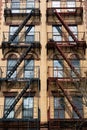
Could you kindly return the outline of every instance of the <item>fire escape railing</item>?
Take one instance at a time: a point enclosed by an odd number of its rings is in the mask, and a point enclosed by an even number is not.
[[[34,43],[40,43],[40,32],[38,31],[32,32],[31,30],[30,34],[27,30],[26,32],[19,33],[17,36],[17,39],[13,40],[12,45],[17,45],[21,43],[27,44]],[[12,38],[12,34],[9,32],[3,32],[3,43],[2,41],[3,46],[7,45],[5,44],[9,42],[7,41],[10,41],[11,36]],[[27,29],[30,30],[30,27]],[[32,28],[32,27],[30,24],[31,28]],[[30,38],[31,38],[31,39],[30,40]]]
[[[30,82],[29,80],[27,84],[23,89],[18,95],[15,99],[11,106],[10,107],[6,112],[3,117],[5,120],[7,118],[9,114],[13,109],[18,102],[27,90],[29,87],[30,89],[31,82],[32,84],[32,79],[30,79]]]
[[[79,44],[79,40],[78,39],[75,35],[70,29],[66,23],[64,21],[62,17],[60,11],[59,13],[57,9],[55,9],[54,11],[54,15],[55,14],[57,18],[63,26],[67,32],[70,37],[71,35],[71,37],[76,44],[76,45],[78,49]],[[81,81],[82,83],[83,79],[80,74],[76,69],[71,63],[63,52],[61,47],[60,47],[56,41],[53,41],[53,44],[56,48],[60,54],[63,58],[74,73],[75,75],[79,80],[80,81]],[[71,103],[73,102],[71,102],[68,95],[64,90],[60,84],[58,80],[56,82],[58,87],[59,87],[65,96],[68,100],[74,110],[78,116],[79,118],[83,118],[76,107],[77,106],[73,106],[75,105]],[[80,87],[79,84],[77,84],[79,85],[74,87],[79,90],[82,94],[84,96],[80,89],[81,85]],[[72,79],[70,76],[70,80],[71,78],[73,82],[73,76]],[[85,96],[84,98],[86,98]],[[61,35],[61,32],[60,33]]]

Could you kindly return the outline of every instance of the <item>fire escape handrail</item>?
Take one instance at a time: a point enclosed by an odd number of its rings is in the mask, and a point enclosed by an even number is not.
[[[61,90],[71,105],[73,109],[80,119],[84,118],[82,116],[75,105],[73,104],[69,97],[67,93],[62,87],[58,80],[56,80],[56,84]]]
[[[18,95],[15,99],[15,100],[10,107],[6,112],[3,117],[5,120],[7,118],[9,114],[13,109],[18,102],[27,90],[30,86],[31,82],[32,84],[32,79],[30,79],[27,83],[27,84],[23,89]]]
[[[9,42],[8,40],[8,44],[12,44],[11,43],[16,37],[22,29],[26,24],[29,19],[31,18],[33,11],[32,9],[31,11],[27,16],[23,22],[19,25],[19,27],[15,32],[11,38]]]
[[[72,38],[77,44],[78,47],[79,41],[78,40],[73,33],[69,28],[67,24],[64,23],[62,18],[60,14],[59,15],[59,11],[58,13],[56,9],[55,8],[54,12],[57,17],[60,21],[69,34]]]

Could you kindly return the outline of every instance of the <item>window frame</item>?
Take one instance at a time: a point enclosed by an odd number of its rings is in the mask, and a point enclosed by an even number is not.
[[[58,60],[53,60],[53,76],[56,77],[60,78],[64,77],[64,71],[63,73],[64,69],[63,60],[61,59],[56,59]],[[58,65],[56,65],[57,63],[58,61]],[[61,66],[60,64],[61,62]],[[55,64],[55,62],[56,62],[56,63]],[[58,69],[59,69],[59,70],[58,71]],[[62,73],[62,74],[61,75],[61,73]]]
[[[55,119],[64,119],[65,118],[65,106],[64,103],[65,101],[64,101],[64,97],[63,96],[58,96],[58,97],[56,97],[54,96],[54,117]],[[63,102],[63,106],[59,102],[62,99]],[[58,105],[56,103],[58,101]],[[55,105],[57,105],[55,109]],[[63,107],[63,108],[62,108]]]
[[[72,101],[74,105],[75,105],[81,115],[83,115],[83,106],[82,103],[83,103],[83,99],[82,99],[82,96],[77,96],[77,95],[72,96]],[[74,110],[72,110],[72,117],[78,119],[80,117],[77,115]],[[77,106],[77,105],[80,105],[80,106]],[[78,99],[80,98],[81,100]],[[74,98],[75,98],[75,99]],[[73,100],[74,99],[74,100]],[[79,108],[80,107],[80,108]]]
[[[30,78],[34,78],[34,60],[32,58],[31,60],[29,59],[30,60],[24,60],[24,78]],[[26,62],[28,61],[28,62],[32,62],[32,66],[26,66]],[[27,75],[27,71],[28,73],[29,75]],[[32,74],[33,71],[33,76]],[[29,69],[29,67],[30,67],[30,68]],[[26,73],[25,74],[25,72],[26,72]],[[29,74],[29,73],[30,73],[31,74]],[[28,76],[29,77],[27,77],[27,76]]]
[[[11,9],[13,14],[18,13],[20,13],[20,0],[18,0],[16,1],[18,2],[14,2],[17,0],[12,0],[11,1]],[[12,1],[13,1],[13,2],[12,3]],[[17,8],[17,6],[18,6],[18,7]]]
[[[23,97],[23,104],[22,104],[22,118],[24,118],[24,119],[33,119],[34,118],[34,97],[33,96],[25,96],[25,97]],[[29,108],[29,106],[28,106],[28,108],[25,108],[25,105],[24,105],[24,99],[26,99],[29,98],[32,99],[32,108]],[[30,113],[27,114],[25,114],[28,115],[27,117],[26,116],[24,116],[24,112],[27,110],[27,112],[29,112],[28,110],[30,109],[31,110]],[[29,116],[28,114],[30,114]],[[30,105],[28,104],[28,105]],[[32,111],[32,113],[31,112]],[[29,102],[29,101],[28,102]]]
[[[6,75],[10,74],[9,73],[9,71],[10,73],[14,66],[12,64],[12,66],[10,66],[8,65],[12,63],[13,64],[13,61],[15,61],[15,64],[14,65],[16,65],[17,61],[16,59],[7,59],[7,68]],[[16,78],[17,76],[17,70],[15,71],[14,72],[11,76],[10,78]],[[8,62],[11,61],[11,63]],[[12,67],[12,68],[11,69],[11,67]]]
[[[61,40],[62,42],[62,26],[60,25],[53,25],[52,28],[52,39],[55,41],[59,42],[59,45]],[[61,35],[59,31],[60,29],[61,33]],[[57,42],[57,44],[58,44],[58,43]],[[59,30],[58,29],[59,28]]]
[[[8,110],[13,103],[15,100],[15,96],[5,96],[4,101],[4,113],[2,114],[5,114],[5,111]],[[9,114],[7,118],[9,118],[7,119],[15,118],[15,106],[13,109]],[[11,103],[9,103],[9,106],[7,110],[6,108],[6,99],[8,98],[12,99],[13,98],[14,99],[11,105]],[[12,117],[9,116],[12,114]],[[12,113],[13,111],[13,115]]]

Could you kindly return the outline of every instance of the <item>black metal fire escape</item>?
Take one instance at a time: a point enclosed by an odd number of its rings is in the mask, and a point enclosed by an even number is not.
[[[6,112],[3,117],[5,120],[7,118],[9,114],[13,109],[18,102],[27,90],[29,87],[30,89],[31,82],[32,84],[33,79],[32,78],[30,79],[29,80],[26,85],[20,93],[18,94],[13,103],[10,107]],[[13,66],[12,70],[8,73],[5,80],[8,81],[9,79],[15,71],[17,68],[21,63],[24,59],[33,46],[33,43],[25,50],[17,61],[17,63]],[[25,26],[28,21],[32,16],[33,10],[27,15],[27,16],[19,27],[8,42],[9,47],[12,42],[20,32],[24,26]],[[26,34],[31,30],[32,26],[31,24],[30,27],[26,30],[25,34]]]

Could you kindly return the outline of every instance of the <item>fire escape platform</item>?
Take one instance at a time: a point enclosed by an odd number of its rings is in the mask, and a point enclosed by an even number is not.
[[[64,128],[71,128],[71,130],[72,130],[73,127],[77,127],[77,128],[80,127],[80,124],[82,128],[84,128],[84,130],[86,130],[87,129],[87,119],[74,119],[73,117],[72,119],[49,119],[49,128],[51,130],[51,129],[55,129],[56,128],[57,129],[57,128],[61,128],[61,130],[63,130]],[[83,122],[85,122],[83,123]],[[84,126],[83,126],[84,125]],[[83,130],[83,129],[82,130]]]
[[[1,48],[3,49],[11,47],[9,48],[26,48],[30,46],[32,45],[30,44],[33,44],[33,48],[41,48],[41,43],[39,42],[33,41],[35,42],[29,43],[27,43],[23,42],[25,43],[19,42],[21,43],[17,42],[19,43],[15,44],[14,43],[9,45],[9,44],[10,43],[6,42],[3,41],[1,46],[0,47]]]
[[[31,128],[36,128],[40,126],[40,121],[37,119],[0,119],[0,128],[7,128],[5,129],[10,128],[22,128],[20,129],[25,128],[27,129],[28,127]]]
[[[72,17],[74,21],[75,19],[75,22],[80,23],[82,23],[83,12],[83,8],[81,7],[70,8],[66,7],[56,8],[51,7],[53,8],[47,8],[47,13],[46,14],[47,18],[47,22],[48,24],[52,24],[55,23],[55,24],[59,23],[57,19],[56,21],[56,18],[54,11],[55,13],[55,10],[62,10],[57,12],[62,16],[62,18],[65,20],[67,20],[65,21],[69,23],[70,18]],[[51,17],[55,19],[55,20],[53,20],[52,22]],[[71,20],[70,23],[72,23]]]
[[[4,14],[5,18],[10,17],[23,16],[21,17],[26,16],[30,13],[29,12],[25,12],[26,8],[25,9],[23,8],[24,9],[21,8],[19,12],[15,13],[17,12],[12,13],[12,10],[9,8],[5,8],[4,10]],[[37,8],[33,9],[32,17],[33,16],[41,16],[40,9],[38,8]],[[23,10],[24,10],[24,11],[23,12]]]

